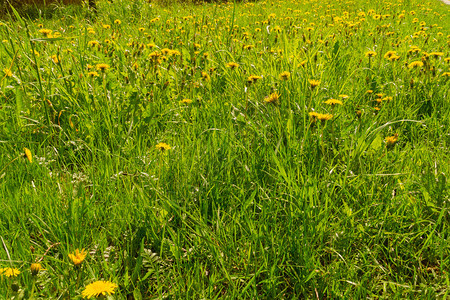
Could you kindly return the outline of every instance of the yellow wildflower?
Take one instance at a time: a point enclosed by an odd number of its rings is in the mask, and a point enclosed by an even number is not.
[[[239,67],[239,64],[238,64],[234,62],[230,62],[226,64],[227,67],[232,69],[232,70]]]
[[[96,65],[97,70],[99,70],[103,72],[109,69],[110,67],[109,65],[104,63],[101,63]]]
[[[108,295],[114,294],[115,290],[118,286],[115,284],[109,281],[96,281],[86,286],[83,292],[82,293],[83,298],[87,298],[89,299],[93,297],[97,297],[101,295],[103,296]]]
[[[343,102],[339,100],[335,99],[330,99],[326,101],[323,103],[333,106],[337,104],[339,105],[343,105]]]
[[[9,268],[5,268],[1,269],[0,267],[0,274],[1,276],[5,275],[7,277],[14,277],[18,276],[21,272],[16,268],[12,268],[8,267]]]
[[[43,271],[42,265],[39,263],[32,263],[30,269],[33,276],[36,276],[42,269]]]
[[[75,266],[79,266],[84,260],[87,254],[87,253],[84,248],[80,251],[79,249],[76,249],[74,253],[68,254],[69,257]]]
[[[282,80],[288,80],[291,74],[289,73],[291,72],[286,71],[282,72],[279,76],[279,79]]]
[[[375,57],[376,56],[376,52],[374,51],[369,51],[365,53],[365,56],[371,58],[371,57]]]
[[[422,61],[413,61],[415,62],[411,62],[408,66],[408,68],[409,68],[412,69],[410,68],[422,67],[424,65]]]
[[[310,79],[309,81],[311,89],[313,89],[320,85],[321,82],[318,80]]]
[[[280,96],[276,91],[275,93],[271,93],[269,96],[264,99],[264,102],[268,104],[269,103],[274,104],[278,104],[279,96]]]
[[[158,143],[155,147],[156,149],[161,151],[162,152],[166,151],[171,149],[171,146],[165,143],[161,142],[162,143]]]
[[[396,132],[393,136],[389,136],[385,138],[386,146],[388,148],[392,148],[394,146],[398,139],[398,135]]]

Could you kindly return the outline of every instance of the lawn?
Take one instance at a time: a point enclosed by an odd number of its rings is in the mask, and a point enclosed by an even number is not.
[[[53,6],[49,9],[27,9],[27,15],[12,11],[0,20],[0,299],[83,299],[103,293],[110,299],[363,299],[444,299],[450,296],[450,22],[450,7],[436,0],[370,1],[297,0],[190,4],[161,4],[140,0],[97,0],[98,16],[84,6]]]

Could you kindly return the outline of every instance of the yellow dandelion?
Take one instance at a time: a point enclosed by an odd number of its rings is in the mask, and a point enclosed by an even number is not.
[[[88,42],[88,46],[93,47],[98,46],[101,44],[98,42],[99,41],[93,40]]]
[[[31,272],[33,276],[36,276],[42,269],[43,271],[42,265],[39,263],[32,263],[30,267]]]
[[[288,80],[291,75],[291,73],[287,71],[282,72],[279,76],[279,79],[282,80]]]
[[[21,273],[18,269],[14,268],[11,268],[7,267],[9,268],[5,268],[1,269],[0,267],[0,276],[12,277],[16,277],[17,276]]]
[[[264,99],[264,102],[268,104],[270,103],[271,104],[278,104],[279,97],[280,95],[276,92],[269,95],[269,96]]]
[[[310,79],[309,82],[311,89],[313,89],[320,85],[321,82],[318,80]]]
[[[202,75],[203,80],[208,81],[210,80],[210,75],[206,72],[201,72],[201,77]]]
[[[334,106],[335,105],[343,105],[343,102],[340,100],[334,99],[330,99],[324,102],[324,103],[328,105]]]
[[[441,76],[444,77],[450,77],[450,72],[443,72]]]
[[[392,56],[397,54],[396,51],[388,51],[384,56],[384,58],[388,59],[392,57]]]
[[[308,60],[304,60],[298,64],[298,66],[303,67],[306,65],[307,61]]]
[[[369,51],[365,53],[365,56],[371,58],[371,57],[375,57],[376,56],[376,52],[374,51]]]
[[[156,149],[161,151],[162,152],[166,151],[171,149],[171,146],[165,143],[161,142],[162,143],[158,143],[155,147]]]
[[[104,63],[101,63],[96,65],[97,70],[99,70],[103,72],[109,69],[110,67],[109,65]]]
[[[180,104],[189,104],[193,102],[191,99],[184,99],[180,101]]]
[[[320,112],[317,116],[317,119],[323,122],[329,120],[333,118],[333,115],[331,114],[320,114]]]
[[[239,67],[239,64],[238,64],[234,62],[230,62],[226,64],[226,68],[227,67],[233,70],[234,69]]]
[[[311,112],[307,113],[309,114],[311,121],[312,122],[314,123],[317,119],[317,118],[319,115],[319,113],[315,112]]]
[[[411,68],[423,67],[423,65],[424,65],[422,61],[415,61],[411,62],[408,66],[408,68],[412,69]]]
[[[385,138],[386,146],[388,148],[392,148],[398,140],[398,135],[396,132],[393,136],[389,136]]]
[[[444,54],[443,52],[432,52],[428,54],[430,55],[428,56],[431,56],[435,58],[445,55]]]
[[[149,55],[150,58],[154,60],[155,60],[161,56],[162,55],[158,52],[154,51],[155,52],[151,52]]]
[[[98,72],[92,71],[90,72],[88,72],[88,76],[91,77],[98,77],[99,76]]]
[[[49,29],[41,29],[38,31],[46,37],[50,37],[48,36],[51,35],[53,31]]]
[[[251,75],[247,78],[247,82],[251,84],[252,83],[253,83],[262,78],[262,76]]]
[[[80,251],[79,249],[76,249],[74,253],[68,254],[69,257],[75,266],[79,266],[84,260],[87,254],[87,253],[84,248]]]
[[[52,55],[51,57],[52,61],[56,64],[59,64],[61,60],[61,57],[57,55]]]
[[[24,155],[28,160],[31,164],[32,162],[32,155],[31,151],[27,148],[24,148]]]
[[[172,50],[167,54],[170,56],[180,56],[181,54],[181,52],[177,50]]]
[[[4,69],[3,70],[3,71],[6,77],[12,77],[13,75],[12,71],[10,70],[12,69],[6,68]]]
[[[394,54],[394,56],[393,54],[390,58],[389,56],[389,61],[396,61],[400,59],[400,56]]]
[[[114,24],[120,25],[122,22],[121,20],[117,19],[114,21]]]
[[[87,285],[82,293],[83,298],[87,298],[89,299],[93,297],[97,297],[101,295],[105,296],[106,295],[110,295],[115,293],[115,289],[118,287],[116,284],[109,281],[96,281],[92,283],[88,285]]]

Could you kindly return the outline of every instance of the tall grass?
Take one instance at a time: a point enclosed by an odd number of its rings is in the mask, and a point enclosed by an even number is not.
[[[101,279],[117,284],[116,299],[189,298],[448,298],[449,289],[449,186],[450,160],[449,49],[448,8],[437,1],[386,2],[380,1],[273,1],[162,6],[140,0],[115,2],[98,1],[98,18],[93,22],[69,7],[58,10],[52,19],[24,19],[1,22],[0,145],[0,268],[16,268],[22,273],[8,278],[1,269],[0,298],[80,298],[87,285]],[[68,255],[85,248],[88,256],[76,267]],[[44,269],[33,275],[30,269],[31,262],[40,262]]]

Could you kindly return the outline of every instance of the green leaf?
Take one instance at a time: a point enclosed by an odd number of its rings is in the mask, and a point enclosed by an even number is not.
[[[375,150],[377,150],[381,148],[382,146],[383,139],[381,135],[379,133],[372,142],[370,146],[370,149]]]

